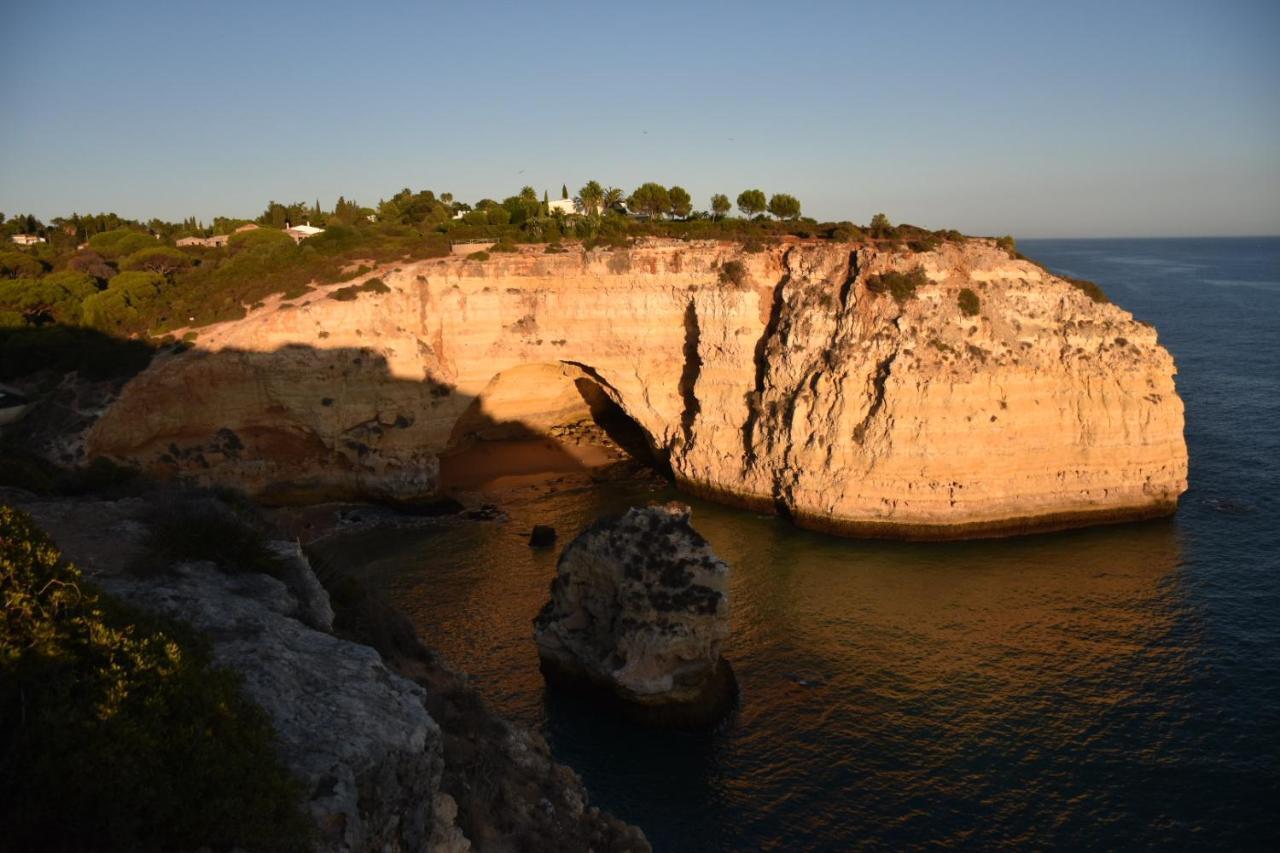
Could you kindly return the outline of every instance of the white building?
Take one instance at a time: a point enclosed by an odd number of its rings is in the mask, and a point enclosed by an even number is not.
[[[325,229],[312,226],[308,223],[300,226],[290,226],[286,223],[285,233],[292,237],[297,242],[323,232]]]
[[[46,242],[45,238],[36,235],[24,234],[16,234],[11,237],[13,242],[22,245],[28,245],[41,244]]]
[[[573,215],[580,212],[578,205],[573,199],[560,199],[548,202],[548,213],[553,215],[557,213],[568,215]]]

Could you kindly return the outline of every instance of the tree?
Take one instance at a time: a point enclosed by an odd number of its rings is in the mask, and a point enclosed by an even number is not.
[[[742,192],[737,198],[737,205],[740,211],[749,218],[763,213],[767,206],[765,194],[760,189],[750,189]]]
[[[157,297],[165,282],[163,276],[153,272],[131,271],[121,273],[111,279],[107,289],[87,297],[82,304],[84,323],[105,332],[130,332],[140,321],[139,307],[144,307]]]
[[[116,271],[96,252],[87,249],[78,253],[69,259],[67,263],[67,269],[78,272],[82,272],[98,280],[105,281],[115,275]]]
[[[536,191],[531,186],[525,185],[520,191],[519,198],[535,202],[537,201]]]
[[[711,210],[715,219],[722,219],[729,211],[731,207],[730,201],[726,195],[722,194],[714,194],[711,198]]]
[[[122,270],[140,270],[158,273],[166,276],[190,266],[193,259],[178,249],[165,246],[154,246],[134,253],[125,258],[120,264]]]
[[[561,200],[568,200],[569,196],[566,184],[562,184],[562,191]]]
[[[613,209],[622,203],[624,199],[624,193],[620,188],[614,187],[605,188],[602,199],[602,203],[605,210]]]
[[[870,231],[872,236],[878,238],[885,238],[893,236],[895,230],[887,216],[883,213],[877,213],[872,219],[870,225]]]
[[[35,257],[19,251],[5,251],[0,253],[0,277],[12,278],[31,277],[37,277],[43,273],[44,267]]]
[[[690,195],[686,190],[679,186],[672,186],[668,192],[672,213],[676,216],[682,218],[687,217],[690,213],[692,209],[692,200]]]
[[[579,191],[578,202],[584,213],[591,214],[599,213],[603,204],[604,190],[596,180],[589,180]]]
[[[779,193],[772,196],[768,203],[768,211],[777,218],[791,220],[796,219],[800,216],[801,208],[799,200],[788,194]]]
[[[672,207],[672,201],[668,190],[660,184],[653,182],[647,182],[635,190],[629,200],[629,204],[636,212],[645,213],[657,218],[670,211]]]

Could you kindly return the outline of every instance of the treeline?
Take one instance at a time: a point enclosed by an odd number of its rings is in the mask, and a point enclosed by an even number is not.
[[[868,226],[803,218],[798,198],[749,188],[736,196],[737,217],[726,194],[713,194],[706,210],[697,210],[684,188],[648,182],[629,193],[589,180],[572,199],[565,185],[555,206],[529,186],[502,200],[481,199],[473,205],[457,201],[451,194],[404,189],[371,208],[341,197],[330,210],[318,204],[270,202],[252,222],[260,228],[236,231],[251,220],[219,217],[207,225],[192,218],[177,223],[130,220],[111,213],[59,217],[46,224],[29,215],[8,216],[2,225],[6,240],[0,247],[0,348],[5,362],[0,374],[15,375],[34,365],[105,370],[98,347],[69,347],[66,329],[86,329],[119,340],[158,341],[180,331],[236,318],[274,294],[296,299],[314,283],[335,283],[357,277],[359,264],[446,256],[456,241],[483,240],[496,242],[495,251],[514,249],[517,244],[546,244],[547,251],[559,251],[563,240],[581,241],[586,247],[626,247],[641,237],[734,240],[753,252],[782,237],[884,242],[926,252],[946,240],[962,240],[960,233],[894,225],[881,213]],[[178,238],[229,233],[226,247],[176,246]],[[326,230],[298,244],[280,228],[307,221]],[[18,233],[46,240],[23,246],[8,239]],[[53,330],[59,330],[61,350],[48,351]],[[137,365],[137,348],[129,348],[127,363]]]

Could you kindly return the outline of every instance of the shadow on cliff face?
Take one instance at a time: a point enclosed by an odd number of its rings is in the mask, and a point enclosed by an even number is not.
[[[385,355],[372,347],[326,349],[293,344],[270,351],[222,350],[165,350],[145,372],[131,380],[88,432],[83,418],[63,425],[46,415],[67,405],[66,387],[88,385],[78,380],[61,383],[63,394],[53,394],[47,371],[42,382],[32,373],[14,383],[37,401],[21,420],[6,428],[6,438],[32,449],[71,444],[88,435],[86,459],[100,456],[126,463],[160,479],[240,487],[269,503],[299,503],[339,499],[376,499],[401,503],[432,499],[451,487],[468,487],[501,475],[585,471],[608,462],[626,454],[642,464],[661,469],[662,461],[650,438],[586,366],[574,365],[555,389],[524,382],[524,399],[505,388],[505,397],[492,404],[487,391],[465,395],[444,378],[431,375],[419,380],[394,375]],[[556,404],[543,404],[553,390]]]

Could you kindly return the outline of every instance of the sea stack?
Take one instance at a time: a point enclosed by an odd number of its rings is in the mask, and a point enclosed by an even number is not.
[[[571,542],[560,555],[550,599],[533,622],[542,670],[549,683],[605,697],[634,719],[656,725],[695,727],[713,724],[733,705],[737,686],[721,651],[729,633],[729,602],[727,586],[729,568],[690,524],[688,506],[672,502],[664,506],[633,507],[620,517],[600,519]]]

